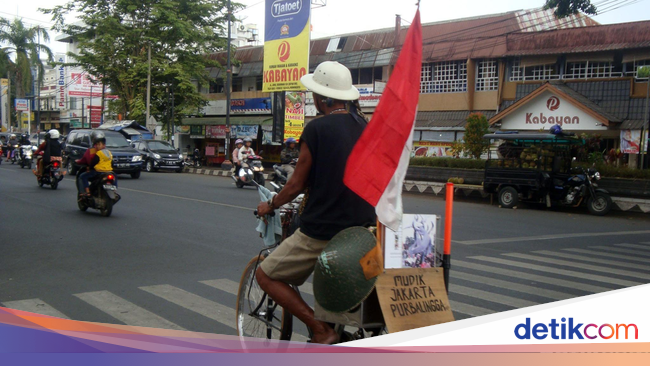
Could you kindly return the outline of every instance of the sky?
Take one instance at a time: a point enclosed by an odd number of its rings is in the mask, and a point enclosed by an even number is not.
[[[312,39],[321,38],[342,34],[394,27],[396,14],[400,14],[403,20],[402,25],[408,25],[414,16],[416,9],[416,0],[405,1],[401,0],[315,0],[327,3],[325,7],[312,9]],[[543,6],[545,0],[454,0],[450,1],[432,0],[422,0],[420,4],[422,22],[425,23],[535,8]],[[17,16],[23,19],[26,24],[50,27],[52,23],[50,16],[40,13],[39,8],[49,8],[67,3],[67,0],[2,0],[3,5],[0,9],[0,16],[11,19]],[[591,0],[595,4],[603,3],[605,9],[606,3],[620,3],[625,6],[592,17],[601,24],[608,24],[646,20],[650,20],[650,0]],[[264,0],[239,0],[238,2],[247,6],[247,8],[235,14],[246,23],[257,24],[263,33],[264,17]],[[55,53],[65,53],[65,43],[53,41],[57,34],[50,31],[51,40],[48,45]]]

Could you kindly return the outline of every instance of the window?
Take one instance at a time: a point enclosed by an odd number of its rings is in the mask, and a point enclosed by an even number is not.
[[[641,78],[637,77],[638,69],[645,66],[649,66],[650,68],[650,60],[639,60],[641,61],[636,61],[627,63],[628,67],[626,72],[626,76],[631,76],[637,79],[642,79],[644,80],[648,78]]]
[[[210,81],[209,86],[209,93],[223,93],[225,92],[224,87],[224,80],[220,78],[213,80]]]
[[[496,60],[488,60],[486,61],[480,61],[477,65],[477,70],[476,91],[492,91],[498,89],[497,62]]]
[[[326,53],[334,52],[338,52],[342,51],[346,43],[347,39],[347,37],[336,37],[331,39],[326,50]]]
[[[237,77],[232,79],[232,92],[239,92],[243,91],[243,78],[239,77]]]
[[[350,72],[351,72],[352,82],[354,85],[363,84],[373,84],[375,80],[382,80],[382,76],[383,68],[381,67],[371,67],[369,68],[351,69]]]
[[[76,109],[77,109],[76,102],[76,98],[74,97],[70,97],[69,100],[69,109],[73,110]]]
[[[453,142],[455,137],[455,132],[451,131],[422,131],[421,141],[426,141],[449,142]]]
[[[263,76],[259,75],[261,76],[257,76],[256,81],[256,89],[257,91],[261,91],[263,88]]]
[[[79,145],[80,139],[78,138],[78,134],[75,132],[71,132],[68,137],[67,140],[67,144],[74,145]]]
[[[596,62],[585,61],[581,62],[567,62],[566,74],[564,76],[565,79],[578,79],[601,78],[605,78],[618,77],[622,76],[622,72],[616,72],[615,68],[611,62]]]
[[[560,76],[557,70],[557,64],[547,64],[531,66],[520,66],[520,60],[511,61],[510,81],[533,80],[546,80],[559,79]]]
[[[467,63],[463,61],[459,62],[445,62],[426,64],[422,66],[421,77],[421,93],[436,93],[465,92],[467,89]]]

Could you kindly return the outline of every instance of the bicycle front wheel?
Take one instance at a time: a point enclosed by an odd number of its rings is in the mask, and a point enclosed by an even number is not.
[[[255,277],[255,271],[264,258],[259,258],[256,256],[250,260],[241,278],[238,292],[237,301],[236,321],[238,336],[282,340],[290,340],[292,332],[292,322],[293,318],[291,314],[276,303],[261,289]]]

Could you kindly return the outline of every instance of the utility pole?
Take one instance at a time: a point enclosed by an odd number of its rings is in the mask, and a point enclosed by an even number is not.
[[[82,122],[81,120],[82,125],[82,129],[86,128],[85,127],[85,119],[84,112],[85,108],[84,103],[84,99],[82,96],[81,101],[81,116]]]
[[[647,139],[649,124],[650,117],[649,113],[650,105],[650,69],[649,72],[646,72],[647,76],[647,84],[646,99],[644,117],[644,122],[642,130],[640,147],[641,146],[639,153],[641,154],[640,165],[640,170],[645,168],[644,162],[644,158],[648,149],[647,143]]]
[[[93,95],[93,88],[92,79],[91,81],[90,89],[90,93],[89,112],[89,121],[90,119],[89,127],[92,128],[92,113]],[[90,78],[89,79],[90,81]]]
[[[100,125],[103,125],[104,121],[104,115],[105,97],[105,85],[102,79],[102,89],[101,104],[101,108]]]
[[[37,94],[37,109],[35,121],[37,124],[37,131],[40,130],[41,119],[40,118],[40,98],[41,84],[41,80],[40,65],[37,65],[37,89],[38,87]],[[40,57],[41,50],[40,43],[40,26],[37,27],[38,39],[38,59],[39,63],[41,62]],[[31,127],[28,132],[31,136]]]
[[[151,86],[151,46],[149,43],[148,50],[148,70],[147,79],[146,110],[146,117],[145,126],[149,125],[150,113],[150,108]]]
[[[171,129],[170,127],[171,121],[169,117],[169,89],[167,86],[165,90],[166,91],[167,97],[167,101],[165,109],[165,114],[167,121],[167,126],[168,140],[171,141]]]
[[[223,164],[225,168],[230,169],[231,163],[228,156],[230,152],[229,144],[231,139],[230,126],[231,97],[232,76],[231,57],[231,19],[232,15],[231,6],[231,0],[228,0],[227,4],[228,24],[227,54],[226,87],[226,128],[225,151],[225,159]]]
[[[171,110],[170,125],[174,123],[174,108],[175,104],[174,95],[174,85],[172,81],[171,90]],[[174,146],[174,139],[172,135],[171,145]]]

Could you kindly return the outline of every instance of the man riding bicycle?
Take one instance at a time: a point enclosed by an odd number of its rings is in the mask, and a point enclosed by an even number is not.
[[[307,124],[300,139],[301,146],[298,163],[291,179],[271,202],[261,202],[258,206],[258,215],[263,216],[291,201],[306,190],[305,205],[300,218],[300,228],[288,238],[260,264],[256,277],[261,288],[278,304],[309,326],[313,332],[312,342],[330,344],[335,343],[339,340],[336,332],[325,323],[315,319],[313,311],[290,285],[300,286],[311,275],[319,255],[330,239],[344,229],[355,226],[369,226],[376,223],[375,211],[373,207],[345,186],[343,180],[347,159],[366,126],[366,121],[357,114],[348,112],[348,108],[355,108],[353,101],[359,98],[359,92],[352,84],[351,71],[337,62],[326,61],[319,65],[314,73],[303,76],[301,81],[305,87],[313,92],[315,105],[321,116]]]

